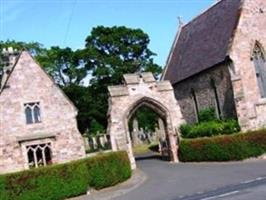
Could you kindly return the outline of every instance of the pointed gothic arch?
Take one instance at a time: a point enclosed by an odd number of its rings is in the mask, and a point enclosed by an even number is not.
[[[262,98],[265,98],[266,96],[266,65],[265,52],[261,44],[257,41],[256,41],[253,49],[252,56],[252,60],[254,64],[256,75],[257,82],[260,94]]]
[[[124,75],[125,85],[108,87],[110,96],[109,100],[108,123],[108,133],[110,134],[112,147],[113,151],[122,150],[127,151],[130,159],[133,170],[136,166],[135,160],[132,149],[132,145],[128,125],[128,121],[138,108],[143,106],[147,106],[160,116],[160,118],[164,121],[166,130],[169,156],[171,161],[178,162],[178,151],[177,153],[178,145],[178,127],[184,122],[178,105],[173,92],[173,89],[169,81],[164,81],[156,82],[151,73],[142,73],[141,75],[133,74]]]

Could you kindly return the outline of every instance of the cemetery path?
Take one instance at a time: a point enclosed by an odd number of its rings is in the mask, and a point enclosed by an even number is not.
[[[113,199],[116,200],[198,200],[209,200],[213,199],[226,200],[248,200],[252,199],[261,200],[266,200],[266,160],[253,160],[241,162],[215,163],[183,163],[173,164],[162,161],[153,156],[150,157],[143,157],[137,161],[137,166],[147,175],[147,180],[142,185],[126,194]]]

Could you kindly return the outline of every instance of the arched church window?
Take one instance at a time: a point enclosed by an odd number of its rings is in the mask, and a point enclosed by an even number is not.
[[[194,89],[192,87],[191,92],[191,98],[192,96],[194,110],[197,122],[199,121],[198,117],[199,115],[199,111],[197,99],[196,94]]]
[[[40,108],[38,104],[35,104],[34,107],[33,111],[34,113],[34,118],[35,122],[41,122],[40,113]]]
[[[266,67],[265,56],[262,48],[260,44],[258,43],[256,43],[253,52],[253,57],[252,55],[254,65],[255,67],[257,81],[260,92],[262,98],[265,98],[266,96]]]
[[[220,119],[221,117],[221,111],[219,98],[217,90],[216,84],[214,79],[211,79],[210,82],[212,88],[214,93],[215,101],[215,107],[217,118]]]
[[[26,123],[28,124],[37,123],[41,122],[40,107],[40,106],[39,102],[35,102],[37,103],[28,103],[24,104],[25,113],[26,119]]]
[[[29,168],[37,168],[41,166],[44,166],[52,164],[52,158],[51,143],[47,143],[43,144],[31,145],[26,147],[28,159],[28,164]]]
[[[31,109],[30,107],[26,106],[25,108],[26,122],[28,124],[29,124],[33,123],[33,121]]]

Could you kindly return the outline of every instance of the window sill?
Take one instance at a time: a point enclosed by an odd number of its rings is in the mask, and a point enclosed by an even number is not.
[[[57,136],[54,134],[32,134],[30,135],[20,136],[16,138],[18,142],[22,143],[20,142],[22,142],[34,140],[49,138],[54,138]]]

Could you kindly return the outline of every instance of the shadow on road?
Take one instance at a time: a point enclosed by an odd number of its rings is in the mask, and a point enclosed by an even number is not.
[[[158,154],[156,154],[152,152],[149,153],[137,155],[135,155],[135,159],[136,161],[149,160],[158,160],[165,161],[169,161],[169,157],[167,156],[162,156]]]

